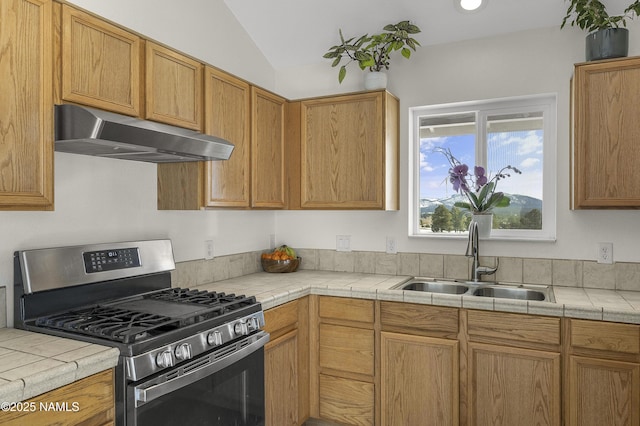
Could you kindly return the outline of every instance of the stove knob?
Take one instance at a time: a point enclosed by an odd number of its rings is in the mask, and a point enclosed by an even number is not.
[[[247,335],[249,332],[247,324],[243,322],[239,321],[238,322],[234,324],[234,333],[239,336],[243,335]]]
[[[156,363],[158,367],[163,368],[172,367],[173,365],[173,359],[171,351],[167,350],[166,350],[159,353],[158,354],[156,358]]]
[[[247,320],[247,327],[248,331],[254,331],[259,329],[259,323],[257,318],[253,317],[252,317]]]
[[[220,331],[213,331],[207,335],[207,343],[212,346],[218,346],[222,344],[223,343],[223,339],[222,335]]]
[[[191,345],[188,343],[182,343],[175,348],[175,355],[176,359],[181,361],[184,360],[190,359],[192,357],[191,350]]]

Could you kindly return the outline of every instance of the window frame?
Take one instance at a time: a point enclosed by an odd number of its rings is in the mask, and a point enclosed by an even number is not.
[[[542,230],[502,229],[492,229],[490,240],[539,241],[556,241],[557,179],[557,93],[535,95],[422,106],[409,108],[409,139],[410,143],[409,158],[409,237],[454,239],[467,238],[467,232],[452,234],[432,233],[419,228],[420,207],[420,117],[427,115],[441,115],[465,113],[476,113],[476,156],[480,164],[486,164],[487,156],[486,118],[499,112],[513,112],[540,111],[543,115],[543,190]]]

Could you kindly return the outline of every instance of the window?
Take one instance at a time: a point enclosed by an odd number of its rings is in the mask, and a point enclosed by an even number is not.
[[[493,209],[494,216],[491,238],[555,240],[556,162],[556,95],[534,96],[410,108],[412,150],[410,164],[411,181],[410,235],[446,237],[466,235],[470,215],[468,211],[454,206],[455,202],[466,201],[464,195],[455,192],[448,178],[449,162],[437,148],[448,149],[461,162],[467,164],[472,172],[474,166],[484,166],[489,178],[508,165],[518,168],[522,174],[505,171],[510,175],[497,183],[497,191],[503,192],[510,200],[509,206]]]

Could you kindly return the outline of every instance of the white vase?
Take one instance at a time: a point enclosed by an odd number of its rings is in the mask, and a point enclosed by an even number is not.
[[[365,73],[364,81],[365,89],[368,90],[373,90],[386,89],[387,85],[387,77],[386,73],[382,72],[371,71]]]
[[[493,214],[472,214],[472,221],[476,222],[478,227],[478,237],[483,239],[489,238],[491,234],[492,226]]]

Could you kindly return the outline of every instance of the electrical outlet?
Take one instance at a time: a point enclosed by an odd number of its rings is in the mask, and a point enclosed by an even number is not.
[[[214,245],[213,240],[207,240],[204,242],[205,248],[205,258],[206,260],[210,260],[214,258]]]
[[[397,252],[397,246],[395,237],[390,236],[386,236],[386,253],[389,254],[396,254]]]
[[[613,243],[598,243],[598,250],[597,263],[608,264],[613,264]]]
[[[351,251],[350,240],[350,235],[336,235],[336,251],[346,252],[350,252]]]
[[[276,235],[274,234],[270,234],[269,237],[269,246],[271,250],[274,250],[276,247]]]

